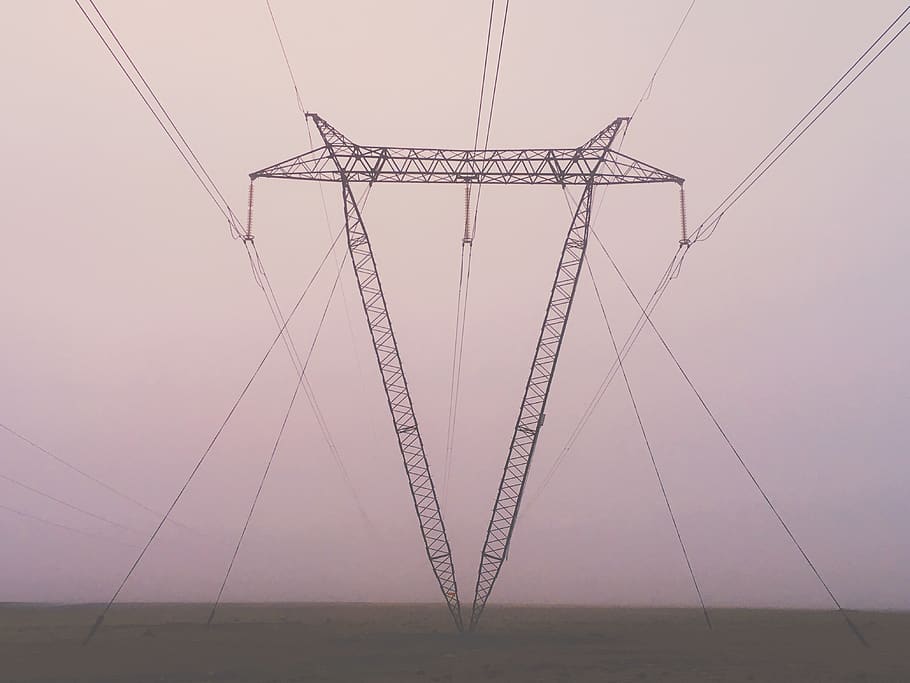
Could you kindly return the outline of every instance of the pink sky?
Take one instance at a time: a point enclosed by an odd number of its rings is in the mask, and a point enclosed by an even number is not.
[[[0,421],[155,508],[166,508],[275,333],[243,251],[73,4],[34,1],[10,7],[0,32],[0,83],[4,94],[3,247],[0,251]],[[694,250],[653,318],[845,607],[909,608],[910,404],[907,181],[910,41],[901,38],[727,216],[714,238]],[[299,401],[225,594],[226,600],[438,600],[438,593],[424,556],[353,277],[347,269],[308,372],[363,505],[380,532],[367,532],[305,403]],[[691,223],[696,225],[900,11],[902,3],[731,3],[700,0],[630,130],[623,151],[685,178]],[[368,144],[471,147],[489,4],[485,3],[297,3],[274,1],[304,102],[354,140]],[[550,486],[524,513],[492,601],[694,605],[693,591],[621,381],[615,382]],[[454,469],[446,517],[464,602],[470,600],[479,553],[569,215],[559,188],[485,188],[478,224]],[[248,173],[308,149],[307,136],[264,3],[97,2],[237,212],[245,211]],[[708,605],[828,605],[827,599],[652,336],[645,333],[626,367]],[[512,3],[491,139],[493,147],[575,146],[633,107],[689,2],[667,3]],[[441,478],[463,209],[461,186],[377,186],[364,209],[432,467]],[[124,600],[209,600],[215,596],[295,381],[287,355],[276,352],[174,514],[201,534],[167,530],[156,542],[122,596]],[[78,536],[0,511],[0,600],[107,600],[137,550]],[[132,543],[142,542],[156,521],[0,431],[0,472],[136,529],[122,532],[0,481],[2,503],[58,522]],[[256,194],[255,237],[283,305],[292,304],[329,244],[317,185],[262,180]],[[582,276],[529,485],[534,494],[612,360],[610,342],[589,280]],[[595,227],[640,294],[653,288],[678,240],[678,198],[674,186],[612,187]],[[624,338],[638,311],[595,249],[590,259],[617,333]],[[300,347],[307,347],[331,282],[327,272],[291,327]],[[325,186],[333,232],[342,224],[339,187]]]

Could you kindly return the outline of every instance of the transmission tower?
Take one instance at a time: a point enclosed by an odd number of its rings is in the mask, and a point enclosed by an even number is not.
[[[614,139],[628,119],[618,118],[580,147],[547,149],[466,150],[364,146],[352,142],[316,114],[309,113],[323,140],[324,146],[250,174],[251,179],[277,178],[341,183],[347,240],[364,309],[429,562],[458,629],[464,629],[451,551],[369,238],[351,184],[362,183],[537,184],[542,185],[581,186],[583,190],[565,240],[482,551],[469,629],[475,629],[506,557],[534,451],[544,418],[545,408],[585,254],[590,224],[593,189],[599,185],[655,183],[675,183],[682,187],[683,179],[611,149]]]

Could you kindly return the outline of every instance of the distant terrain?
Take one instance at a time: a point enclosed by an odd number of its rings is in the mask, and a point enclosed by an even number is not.
[[[92,606],[62,606],[0,605],[0,680],[7,682],[174,682],[379,681],[387,682],[510,681],[664,681],[819,681],[910,682],[910,613],[862,612],[851,613],[873,646],[863,649],[835,612],[735,609],[712,610],[714,630],[708,631],[698,610],[654,609],[489,606],[479,631],[469,636],[456,635],[443,605],[358,605],[354,604],[226,605],[210,629],[204,626],[208,605],[116,605],[91,645],[80,645],[99,608]]]

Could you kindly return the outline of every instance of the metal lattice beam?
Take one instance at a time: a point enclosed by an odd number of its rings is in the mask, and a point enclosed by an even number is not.
[[[578,148],[546,149],[464,150],[362,146],[351,141],[315,114],[309,114],[323,134],[326,145],[253,173],[252,178],[262,177],[321,181],[382,183],[517,184],[598,185],[667,182],[682,182],[681,178],[610,149],[613,140],[626,119],[619,118]]]

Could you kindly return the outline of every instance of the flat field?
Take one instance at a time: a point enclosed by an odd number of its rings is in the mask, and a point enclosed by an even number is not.
[[[208,605],[116,605],[93,641],[84,648],[80,644],[99,609],[95,606],[0,605],[0,680],[21,682],[172,682],[381,681],[386,682],[511,681],[643,681],[910,682],[910,613],[860,612],[851,614],[873,646],[867,649],[859,644],[835,612],[735,609],[712,610],[713,630],[707,630],[699,611],[687,609],[650,609],[490,606],[476,634],[457,636],[443,606],[328,604],[223,606],[211,628],[204,626]]]

